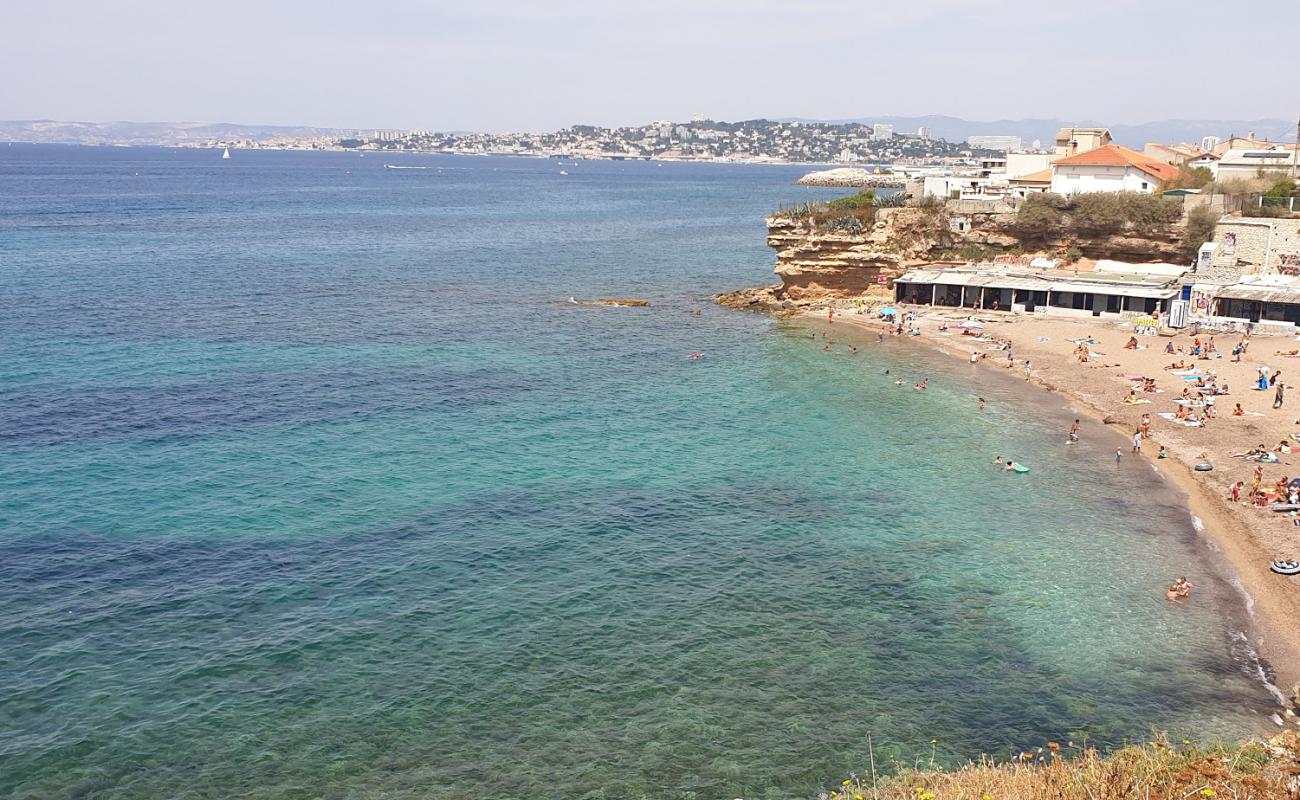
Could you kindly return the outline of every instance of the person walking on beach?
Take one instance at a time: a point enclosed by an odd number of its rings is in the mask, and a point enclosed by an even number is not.
[[[1071,425],[1068,434],[1067,444],[1077,443],[1079,440],[1078,432],[1080,423],[1079,419],[1075,419]]]
[[[833,322],[834,312],[834,308],[828,308],[828,324]]]
[[[1141,450],[1141,431],[1136,429],[1132,437],[1132,454],[1140,454]]]
[[[1286,384],[1279,382],[1276,385],[1275,397],[1272,408],[1277,409],[1282,407],[1284,402],[1284,389]]]
[[[1239,503],[1240,501],[1241,490],[1244,486],[1244,481],[1239,480],[1233,483],[1230,488],[1230,500],[1234,503]]]

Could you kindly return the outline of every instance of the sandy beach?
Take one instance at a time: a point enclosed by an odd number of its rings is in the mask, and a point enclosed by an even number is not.
[[[1233,362],[1232,349],[1242,337],[1234,333],[1215,336],[1216,356],[1200,360],[1188,354],[1196,337],[1190,334],[1137,336],[1140,349],[1124,348],[1134,332],[1132,324],[1094,319],[1047,318],[978,311],[984,337],[966,335],[954,325],[969,317],[968,310],[901,306],[897,309],[916,312],[921,335],[908,337],[965,359],[980,353],[980,368],[1013,370],[1016,377],[1071,398],[1080,414],[1105,423],[1131,439],[1146,413],[1150,415],[1149,437],[1142,442],[1142,455],[1177,488],[1186,493],[1191,512],[1203,522],[1205,537],[1222,552],[1250,599],[1260,655],[1276,672],[1275,683],[1290,699],[1300,681],[1300,576],[1286,577],[1269,571],[1271,560],[1300,558],[1300,517],[1244,504],[1257,463],[1233,456],[1261,444],[1271,450],[1300,430],[1300,356],[1282,355],[1296,347],[1290,338],[1255,335],[1240,362]],[[1196,428],[1157,415],[1174,413],[1184,388],[1194,384],[1164,368],[1179,360],[1205,373],[1213,372],[1221,388],[1226,383],[1230,394],[1216,398],[1217,417]],[[1277,454],[1278,462],[1263,464],[1263,486],[1270,489],[1279,478],[1300,476],[1300,451]],[[1252,390],[1261,366],[1280,373],[1279,382],[1296,381],[1282,408],[1274,410],[1274,390]],[[847,304],[835,314],[834,323],[886,330],[887,326],[874,313],[858,313]],[[1078,340],[1092,338],[1088,362],[1080,361]],[[1012,359],[992,344],[990,338],[1010,339]],[[1229,500],[1230,486],[1244,480],[1240,503]],[[1138,376],[1154,379],[1157,392],[1143,392]],[[1199,473],[1192,468],[1201,461],[1213,464],[1213,471]],[[805,312],[825,322],[827,311],[825,307]],[[1126,404],[1132,388],[1144,403]],[[1231,414],[1239,402],[1245,415]],[[1169,457],[1155,458],[1162,445]],[[1177,351],[1172,356],[1165,351],[1170,342]]]

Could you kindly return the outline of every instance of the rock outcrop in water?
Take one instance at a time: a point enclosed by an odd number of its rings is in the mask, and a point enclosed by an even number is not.
[[[1084,258],[1142,262],[1182,262],[1183,224],[1149,225],[1138,231],[1128,227],[1104,232],[1069,226],[1028,235],[1017,225],[1017,209],[1006,204],[952,202],[945,205],[928,207],[877,208],[846,213],[803,207],[767,217],[767,243],[776,253],[775,273],[781,284],[719,295],[718,302],[733,307],[780,308],[838,298],[867,296],[892,297],[892,279],[910,268],[995,260],[1026,263],[1035,252],[1056,257],[1076,249]]]
[[[877,172],[858,167],[842,167],[805,174],[796,183],[800,185],[829,187],[894,188],[903,188],[906,180],[900,175],[895,175],[891,173]]]

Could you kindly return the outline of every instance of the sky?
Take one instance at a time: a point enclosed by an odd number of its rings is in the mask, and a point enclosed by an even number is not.
[[[146,0],[17,0],[5,4],[0,35],[0,119],[178,121],[475,131],[546,131],[574,124],[629,125],[701,114],[720,120],[786,117],[834,119],[888,115],[945,114],[977,120],[1030,117],[1127,123],[1172,118],[1292,118],[1300,105],[1300,92],[1279,90],[1293,53],[1287,38],[1300,28],[1300,1],[1262,0],[1243,6],[1194,0],[1096,0],[1085,2],[998,0],[562,0],[523,2],[516,0],[224,0],[218,3]]]

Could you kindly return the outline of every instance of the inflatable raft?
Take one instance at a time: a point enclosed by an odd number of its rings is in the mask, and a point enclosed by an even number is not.
[[[1271,570],[1276,573],[1284,575],[1300,575],[1300,561],[1292,560],[1285,561],[1279,560],[1274,560],[1271,564]]]

